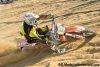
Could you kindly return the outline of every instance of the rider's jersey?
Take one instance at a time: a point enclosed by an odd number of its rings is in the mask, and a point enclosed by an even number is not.
[[[39,36],[37,35],[39,35],[35,27],[34,27],[30,30],[29,37],[34,38],[39,38]],[[20,34],[23,36],[27,34],[25,33],[23,23],[20,28]],[[46,34],[45,33],[46,30],[47,32],[47,26],[42,26],[38,28],[41,29],[41,30],[43,34],[42,35]]]
[[[37,34],[36,29],[34,26],[30,31],[29,36],[30,37],[34,37],[39,38]],[[23,24],[22,24],[20,30],[20,34],[23,36],[27,34],[25,33]]]

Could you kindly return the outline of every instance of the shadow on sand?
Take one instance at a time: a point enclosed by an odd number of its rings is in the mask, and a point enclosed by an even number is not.
[[[34,65],[38,63],[47,58],[49,58],[53,56],[57,56],[62,55],[62,54],[53,54],[53,51],[50,49],[47,48],[40,50],[39,53],[38,53],[35,55],[31,55],[30,57],[23,60],[19,62],[11,64],[9,64],[5,67],[25,67]],[[85,39],[83,43],[82,43],[77,47],[76,48],[67,50],[65,53],[62,53],[64,54],[77,50],[81,48],[90,41],[91,41],[93,37],[91,38],[89,38]],[[49,62],[44,61],[43,63],[49,65]],[[77,40],[74,39],[70,41],[70,40],[68,41],[72,42]],[[34,51],[33,50],[33,52],[34,52]]]

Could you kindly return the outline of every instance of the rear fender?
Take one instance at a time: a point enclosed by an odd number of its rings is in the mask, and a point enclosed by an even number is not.
[[[24,47],[27,43],[28,45],[27,40],[22,40],[18,42],[17,45],[18,48],[21,48]]]

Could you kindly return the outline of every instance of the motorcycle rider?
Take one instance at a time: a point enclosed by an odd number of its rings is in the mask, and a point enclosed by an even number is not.
[[[38,19],[42,18],[40,16],[33,13],[26,13],[24,16],[24,21],[22,25],[21,23],[20,34],[26,38],[28,43],[32,43],[37,41],[38,40],[42,39],[43,40],[47,40],[48,39],[46,34],[48,31],[48,26],[47,25],[40,27],[38,27],[41,22],[38,22]]]
[[[24,21],[21,25],[20,32],[21,35],[25,37],[28,43],[36,43],[36,42],[40,40],[41,41],[43,42],[43,40],[45,44],[47,40],[48,42],[48,37],[50,36],[49,33],[48,33],[51,28],[50,29],[47,25],[43,26],[39,26],[41,22],[39,22],[37,21],[41,18],[45,18],[45,16],[40,16],[33,13],[26,13],[24,16]],[[54,46],[52,46],[51,49],[55,51],[56,49],[58,53],[59,52],[60,54],[61,50],[63,53],[65,50],[66,49],[62,49],[62,50],[57,48]],[[61,35],[61,37],[62,37],[62,36]],[[36,44],[34,44],[34,45],[35,45]]]

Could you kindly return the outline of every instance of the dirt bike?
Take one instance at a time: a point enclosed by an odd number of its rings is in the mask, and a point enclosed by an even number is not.
[[[97,34],[93,31],[87,30],[85,27],[81,26],[66,26],[63,24],[58,24],[55,22],[55,18],[54,15],[49,15],[52,22],[52,23],[51,27],[52,25],[51,30],[47,31],[49,32],[49,36],[47,41],[45,41],[45,45],[48,47],[49,47],[54,51],[59,53],[63,53],[67,50],[65,48],[61,49],[56,46],[58,46],[64,42],[66,42],[66,40],[67,36],[80,39],[81,37],[83,39],[92,37],[96,35]],[[21,48],[19,49],[25,48],[23,49],[30,47],[35,46],[42,43],[42,46],[44,46],[42,40],[37,42],[31,43],[27,43],[27,42],[26,38],[25,40],[22,40],[18,42],[17,47]]]

